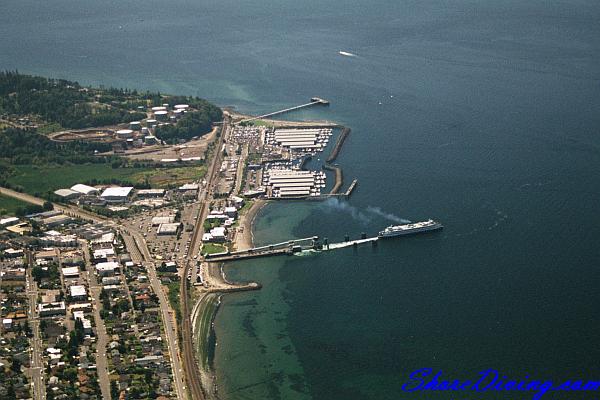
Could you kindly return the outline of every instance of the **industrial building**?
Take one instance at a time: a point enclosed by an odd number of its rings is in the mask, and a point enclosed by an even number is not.
[[[154,226],[158,226],[162,224],[169,224],[174,222],[175,218],[174,216],[156,216],[151,219],[151,225]]]
[[[321,171],[307,171],[285,168],[287,169],[267,169],[263,175],[263,184],[269,188],[270,197],[275,198],[286,198],[313,196],[319,196],[321,188],[325,187],[325,173]]]
[[[98,194],[100,192],[97,188],[82,184],[77,184],[69,188],[72,190],[80,193],[86,195]]]
[[[100,197],[104,200],[111,203],[121,203],[126,202],[131,194],[133,187],[109,187],[103,191]]]
[[[265,137],[265,143],[285,147],[290,149],[303,152],[312,153],[323,150],[327,144],[332,133],[332,129],[278,129],[266,132]]]
[[[151,198],[164,197],[165,193],[165,189],[142,189],[137,191],[137,196],[140,198]]]
[[[69,200],[74,199],[82,195],[80,194],[82,193],[73,190],[71,189],[59,189],[55,191],[54,190],[54,194],[64,200]]]
[[[160,224],[157,230],[157,235],[176,235],[181,227],[181,223],[162,223],[164,224]]]

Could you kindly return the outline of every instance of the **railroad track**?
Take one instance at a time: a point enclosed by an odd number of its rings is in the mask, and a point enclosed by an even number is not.
[[[196,352],[193,343],[191,320],[187,277],[190,268],[195,261],[188,259],[185,264],[180,287],[181,310],[182,314],[181,331],[182,355],[186,380],[193,400],[204,400],[205,396],[200,379],[199,367],[195,356]],[[225,121],[222,128],[221,135],[217,144],[214,149],[215,153],[207,175],[208,175],[206,191],[204,197],[201,201],[201,205],[195,225],[190,245],[190,255],[198,250],[198,240],[203,233],[203,223],[208,207],[212,198],[212,188],[216,176],[216,172],[221,163],[222,153],[221,149],[224,139],[227,134],[229,127],[229,122]]]

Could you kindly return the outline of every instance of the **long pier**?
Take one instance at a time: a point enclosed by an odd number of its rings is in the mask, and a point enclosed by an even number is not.
[[[311,102],[292,107],[265,114],[243,120],[239,122],[250,122],[256,120],[268,118],[278,115],[293,111],[304,108],[310,107],[316,105],[329,105],[329,101],[316,97],[311,98]]]
[[[242,260],[263,257],[268,257],[282,255],[291,255],[308,251],[325,251],[338,249],[368,243],[375,244],[379,237],[372,237],[368,238],[364,236],[360,239],[354,240],[350,240],[348,236],[344,242],[334,243],[329,244],[326,238],[323,244],[319,243],[319,238],[315,236],[309,238],[299,239],[258,247],[232,252],[227,252],[208,255],[204,257],[205,261],[210,262],[225,262]],[[310,245],[301,245],[301,243],[310,241]]]

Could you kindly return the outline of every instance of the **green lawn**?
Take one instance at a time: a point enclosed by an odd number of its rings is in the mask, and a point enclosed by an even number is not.
[[[29,205],[29,204],[13,198],[11,197],[0,195],[0,215],[8,214],[10,215],[14,215],[17,208],[22,207]]]
[[[220,253],[225,251],[228,249],[224,246],[219,244],[208,243],[204,243],[202,247],[202,254],[209,254]]]
[[[38,193],[41,194],[61,188],[68,188],[77,183],[81,183],[93,179],[101,180],[114,178],[126,181],[136,182],[143,173],[150,170],[145,168],[112,168],[110,164],[95,164],[69,165],[43,166],[27,166],[23,165],[15,166],[15,173],[10,176],[8,180],[12,185],[18,185],[23,187],[25,192],[32,194]]]

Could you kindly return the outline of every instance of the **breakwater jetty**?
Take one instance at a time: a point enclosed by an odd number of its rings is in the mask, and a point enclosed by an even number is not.
[[[334,161],[338,156],[342,146],[348,135],[350,134],[351,130],[350,128],[344,127],[341,132],[331,153],[326,160],[327,163],[330,163]]]

